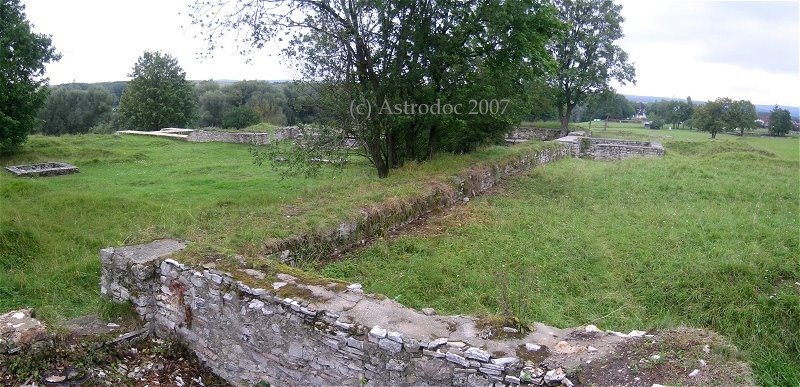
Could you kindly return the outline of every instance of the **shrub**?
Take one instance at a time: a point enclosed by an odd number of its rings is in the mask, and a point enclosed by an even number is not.
[[[660,118],[656,118],[652,120],[650,127],[652,129],[661,129],[664,124],[664,121]]]
[[[114,128],[110,122],[103,122],[95,125],[91,127],[88,131],[89,133],[94,134],[111,134],[115,132]]]
[[[223,128],[230,128],[241,129],[256,124],[260,122],[258,115],[253,109],[247,106],[240,106],[227,111],[223,116]]]

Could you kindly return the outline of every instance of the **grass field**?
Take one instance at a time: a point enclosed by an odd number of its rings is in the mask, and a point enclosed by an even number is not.
[[[416,193],[427,182],[455,174],[473,163],[503,158],[539,146],[535,143],[525,147],[493,147],[465,156],[443,155],[428,163],[409,164],[382,180],[377,179],[373,168],[365,163],[352,163],[339,172],[325,172],[313,179],[295,178],[283,180],[267,166],[255,166],[247,146],[238,144],[194,143],[138,136],[84,135],[56,137],[32,136],[21,153],[12,158],[0,159],[2,166],[47,161],[64,161],[80,167],[79,174],[44,178],[17,178],[4,171],[0,172],[0,312],[25,306],[35,307],[40,316],[52,322],[93,312],[104,314],[109,306],[101,302],[99,296],[99,248],[144,242],[159,238],[173,237],[256,257],[265,241],[330,227],[365,205]]]
[[[760,384],[786,386],[800,383],[800,145],[797,138],[764,138],[721,135],[713,142],[707,133],[680,130],[656,131],[616,126],[605,132],[593,128],[595,137],[628,137],[662,141],[668,154],[662,159],[632,159],[610,162],[571,159],[544,166],[508,182],[494,195],[480,197],[458,210],[432,221],[420,231],[372,246],[318,270],[324,275],[364,284],[366,291],[381,293],[413,308],[432,307],[446,314],[513,315],[525,321],[538,321],[562,327],[589,324],[620,331],[688,326],[710,328],[728,337],[748,354]]]

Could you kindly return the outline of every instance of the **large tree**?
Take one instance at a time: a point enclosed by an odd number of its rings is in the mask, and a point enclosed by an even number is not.
[[[19,0],[3,0],[0,4],[0,153],[11,152],[19,147],[36,124],[36,114],[43,104],[47,94],[47,78],[43,77],[46,64],[61,58],[52,45],[50,37],[32,32],[32,26],[25,16],[24,7]]]
[[[429,157],[437,150],[465,151],[488,139],[501,137],[518,115],[529,109],[520,107],[525,100],[524,89],[536,75],[541,75],[549,56],[544,47],[557,26],[549,5],[537,0],[473,0],[456,2],[439,0],[333,1],[234,0],[225,2],[196,2],[192,12],[212,51],[226,31],[234,31],[243,41],[243,50],[262,48],[267,41],[288,35],[289,44],[284,54],[295,62],[301,75],[315,86],[314,95],[319,97],[320,122],[337,129],[342,135],[356,139],[364,155],[374,164],[380,177],[387,177],[390,168],[400,165],[405,160]],[[467,116],[420,114],[390,114],[382,108],[405,104],[463,103],[467,111],[469,100],[508,99],[510,107],[504,113]],[[353,114],[352,106],[372,107],[372,114]]]
[[[771,136],[784,136],[793,128],[790,111],[781,108],[776,105],[773,109],[770,114],[768,131]]]
[[[594,119],[625,119],[631,117],[635,114],[635,109],[633,104],[622,95],[612,91],[607,91],[602,93],[589,96],[585,102],[585,111],[583,112],[581,120]]]
[[[743,136],[745,130],[750,130],[756,127],[755,121],[758,117],[755,107],[749,100],[738,100],[736,101],[732,101],[728,109],[727,116],[728,114],[727,122],[731,130],[732,129],[739,129],[739,135]]]
[[[278,125],[284,125],[286,120],[284,116],[285,95],[279,87],[265,81],[240,81],[226,86],[222,88],[228,104],[232,107],[237,107],[246,106],[256,112],[260,120],[272,123]]]
[[[688,120],[692,115],[692,108],[689,103],[690,100],[685,102],[678,100],[663,100],[648,104],[647,109],[648,117],[654,120],[657,118],[673,125],[673,128],[679,128],[680,124]]]
[[[721,131],[729,127],[726,121],[726,111],[733,101],[729,98],[724,98],[720,97],[713,101],[709,101],[702,105],[694,109],[692,120],[694,126],[703,131],[710,132],[712,140]]]
[[[199,121],[199,127],[221,127],[224,113],[228,106],[226,102],[225,94],[220,89],[208,91],[202,94],[198,95]]]
[[[686,124],[688,124],[689,128],[692,129],[692,119],[694,111],[694,105],[692,100],[690,96],[688,96],[686,100],[686,109],[685,113],[684,122]]]
[[[635,81],[635,69],[628,61],[628,54],[614,43],[623,36],[621,25],[624,20],[620,13],[621,7],[610,0],[555,0],[561,21],[567,25],[566,29],[550,46],[551,53],[557,62],[555,70],[549,80],[550,84],[557,90],[556,99],[561,121],[561,134],[566,135],[569,131],[568,126],[573,109],[590,95],[600,93],[610,88],[609,82],[614,79],[622,83]]]
[[[732,100],[731,98],[723,97],[710,101],[699,107],[695,108],[692,118],[693,125],[698,127],[701,130],[710,132],[713,139],[718,133],[724,130],[732,131],[736,129],[740,129],[740,135],[743,135],[744,129],[751,128],[755,126],[756,115],[754,106],[750,101],[742,100]]]
[[[127,86],[121,98],[119,108],[124,124],[133,129],[156,130],[168,127],[182,127],[191,123],[195,117],[195,101],[192,84],[186,80],[185,73],[178,63],[176,59],[167,53],[146,51],[138,60],[129,75],[132,79]]]

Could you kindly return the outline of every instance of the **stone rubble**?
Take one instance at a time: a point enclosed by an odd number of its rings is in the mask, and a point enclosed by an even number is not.
[[[19,352],[23,350],[29,350],[35,352],[45,350],[53,345],[53,341],[47,330],[46,324],[32,317],[32,309],[23,309],[10,312],[0,315],[0,355],[11,355]]]
[[[421,312],[427,316],[433,316],[437,314],[435,310],[432,308],[423,308],[422,307]]]
[[[526,350],[533,352],[539,351],[541,348],[541,346],[537,344],[533,343],[527,343],[525,344]]]
[[[556,385],[561,384],[562,380],[566,379],[566,374],[562,368],[558,368],[546,372],[544,376],[544,382],[548,385]]]
[[[594,325],[587,325],[585,328],[585,332],[589,333],[593,333],[595,332],[600,333],[604,332]]]

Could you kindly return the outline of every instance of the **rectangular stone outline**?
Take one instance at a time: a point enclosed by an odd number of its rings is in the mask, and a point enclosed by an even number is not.
[[[10,166],[4,168],[18,177],[23,176],[27,177],[38,176],[50,176],[70,174],[79,172],[79,170],[76,166],[62,162],[46,162],[44,163]]]

